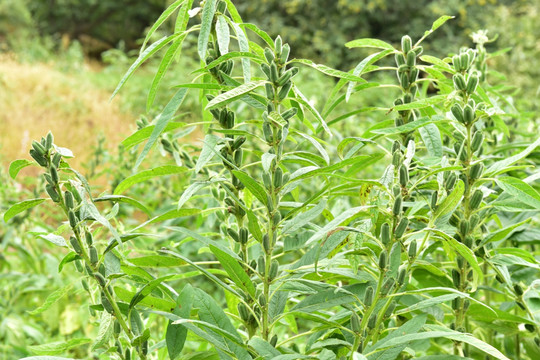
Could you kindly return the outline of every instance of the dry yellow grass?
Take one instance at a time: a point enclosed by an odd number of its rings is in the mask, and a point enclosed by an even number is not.
[[[105,135],[111,148],[115,147],[125,136],[129,134],[134,122],[133,116],[120,111],[117,101],[109,103],[110,92],[98,88],[82,76],[62,72],[47,64],[20,64],[11,58],[3,57],[0,61],[0,159],[4,166],[12,160],[19,158],[29,158],[28,151],[32,140],[42,137],[50,130],[55,136],[55,144],[72,149],[76,158],[69,162],[73,165],[80,165],[89,153],[92,146],[96,143],[97,135],[101,132]],[[89,72],[93,70],[86,64],[80,71]]]

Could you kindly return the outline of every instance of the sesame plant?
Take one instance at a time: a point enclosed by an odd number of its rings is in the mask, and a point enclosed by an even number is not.
[[[36,235],[68,251],[60,265],[74,268],[89,302],[89,312],[99,330],[92,336],[33,346],[29,355],[67,355],[72,348],[84,353],[77,358],[122,359],[488,359],[535,359],[540,354],[537,230],[540,201],[534,169],[540,141],[507,126],[508,120],[520,116],[504,86],[491,84],[485,37],[476,36],[476,49],[458,49],[453,56],[441,59],[425,54],[421,44],[451,16],[440,17],[417,42],[404,35],[399,48],[378,39],[358,39],[345,44],[350,48],[378,49],[349,71],[341,71],[304,59],[290,58],[290,46],[279,36],[273,38],[252,24],[244,23],[231,0],[204,0],[196,7],[193,0],[174,1],[149,31],[139,55],[112,95],[116,94],[144,61],[166,48],[148,96],[147,108],[152,108],[161,81],[182,49],[186,37],[196,35],[200,65],[191,79],[180,79],[174,96],[155,119],[138,121],[138,130],[122,143],[129,152],[131,174],[115,181],[114,190],[98,194],[81,173],[69,166],[70,151],[55,144],[52,134],[32,143],[31,160],[16,160],[9,169],[13,177],[26,165],[40,166],[46,196],[17,203],[3,214],[6,221],[43,202],[53,203],[62,219],[57,230]],[[304,94],[301,74],[315,70],[337,80],[320,111]],[[185,98],[196,95],[202,108],[199,122],[177,122]],[[170,20],[175,32],[148,45],[153,34]],[[356,100],[366,91],[382,93],[378,104],[359,104]],[[64,295],[52,292],[38,311],[43,313]],[[182,140],[196,125],[204,134],[199,141]],[[140,212],[149,218],[139,222]]]

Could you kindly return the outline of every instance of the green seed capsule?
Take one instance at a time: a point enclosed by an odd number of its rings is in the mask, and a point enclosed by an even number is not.
[[[93,275],[97,281],[100,286],[103,287],[106,285],[106,281],[104,277],[99,273],[94,273]]]
[[[480,178],[483,172],[484,167],[483,163],[477,163],[473,165],[472,165],[470,169],[470,178],[475,180]]]
[[[282,40],[281,36],[278,35],[275,40],[274,43],[275,50],[277,54],[280,54],[282,50]]]
[[[65,191],[64,195],[65,203],[68,208],[69,209],[73,209],[75,206],[73,194],[69,191]]]
[[[272,188],[272,181],[269,173],[264,172],[262,176],[263,180],[263,184],[265,185],[266,189],[271,190]]]
[[[68,218],[70,225],[72,228],[76,228],[77,224],[78,224],[78,220],[73,210],[69,210],[68,214]]]
[[[49,170],[50,172],[51,177],[53,184],[57,184],[59,181],[59,176],[57,170],[53,165]]]
[[[113,314],[114,314],[114,309],[109,300],[106,296],[104,292],[101,292],[101,302],[104,308],[108,313]]]
[[[357,312],[352,312],[350,320],[351,330],[356,333],[359,333],[361,330],[361,323],[360,319],[356,313]]]
[[[264,53],[264,55],[268,63],[272,63],[270,62],[274,61],[274,55],[273,51],[269,48],[265,48]]]
[[[432,209],[435,209],[437,207],[438,195],[437,191],[434,191],[431,196],[431,199],[430,204]]]
[[[473,138],[471,144],[471,148],[473,152],[476,152],[482,145],[484,138],[482,131],[476,131],[473,136]]]
[[[397,305],[395,302],[392,302],[387,309],[384,315],[385,318],[389,318],[393,313]]]
[[[379,256],[379,267],[382,271],[383,270],[386,268],[387,264],[387,255],[386,251],[382,251]]]
[[[274,335],[270,340],[270,344],[273,348],[274,347],[277,345],[278,338],[277,335]]]
[[[119,321],[115,319],[114,324],[114,333],[117,335],[119,335],[121,331],[121,327]]]
[[[45,157],[44,156],[33,149],[31,149],[30,152],[29,152],[32,157],[40,166],[45,167],[47,166],[47,161]]]
[[[461,299],[459,298],[454,298],[452,301],[452,309],[455,310],[459,309],[461,304],[459,303],[461,303]]]
[[[472,124],[474,121],[474,109],[468,104],[464,106],[463,111],[463,116],[465,124]]]
[[[459,289],[461,285],[461,275],[458,270],[454,269],[452,269],[452,278],[454,286],[455,287]]]
[[[125,354],[124,356],[125,360],[131,360],[131,353],[130,349],[126,349]]]
[[[405,278],[407,274],[407,272],[405,268],[401,268],[403,269],[400,269],[398,274],[398,278],[397,283],[398,281],[398,286],[400,286],[404,284]]]
[[[278,93],[278,99],[280,102],[284,100],[288,95],[292,87],[292,83],[293,82],[289,81],[282,86]]]
[[[271,62],[270,67],[270,75],[269,79],[272,83],[277,84],[279,78],[277,66],[275,62]],[[272,91],[273,93],[273,89],[272,87]],[[273,97],[272,98],[273,100]]]
[[[458,122],[463,123],[464,123],[463,110],[463,108],[458,104],[454,104],[451,108],[451,112]]]
[[[531,332],[532,333],[536,331],[536,327],[532,324],[526,323],[528,324],[524,324],[525,327],[527,331]]]
[[[84,279],[82,279],[81,282],[83,289],[88,292],[89,291],[89,287],[88,282]]]
[[[403,89],[407,89],[410,86],[409,77],[407,73],[402,73],[400,76],[399,81],[400,79],[400,84]]]
[[[265,140],[269,143],[272,143],[273,141],[273,133],[272,128],[269,122],[265,121],[263,124],[263,132]]]
[[[390,227],[388,223],[384,223],[381,227],[381,240],[383,244],[383,245],[387,246],[390,242],[391,238],[390,233]]]
[[[290,48],[289,44],[284,44],[281,51],[280,60],[281,63],[284,64],[286,63],[289,57],[290,52]]]
[[[81,254],[82,253],[81,248],[76,238],[72,236],[70,238],[70,243],[72,247],[77,254]]]
[[[478,214],[475,214],[470,217],[470,222],[469,220],[471,232],[474,231],[474,230],[478,224],[480,220],[480,216],[479,218]]]
[[[260,274],[264,276],[265,272],[265,258],[262,254],[257,260],[257,270],[258,270]]]
[[[522,296],[524,292],[522,287],[518,284],[515,284],[513,287],[515,292],[517,295],[518,296]]]
[[[416,240],[412,240],[409,245],[408,250],[408,255],[410,259],[414,258],[416,256],[417,252],[417,244]]]
[[[409,172],[406,166],[402,165],[399,169],[399,178],[400,184],[402,187],[406,187],[409,181]]]
[[[267,208],[270,213],[272,213],[274,210],[274,206],[272,198],[269,193],[268,195],[267,193]]]
[[[460,233],[463,235],[467,235],[469,232],[469,221],[465,219],[464,219],[462,220],[461,220],[459,225]]]
[[[395,199],[393,206],[393,212],[394,216],[397,216],[401,213],[402,209],[402,199],[401,195],[398,195]]]
[[[366,290],[366,291],[364,299],[364,305],[366,308],[372,305],[373,301],[374,294],[374,290],[372,286],[369,286]]]
[[[50,150],[52,148],[53,142],[54,141],[53,134],[50,132],[49,131],[46,137],[45,146],[46,150]]]
[[[392,277],[386,279],[381,288],[381,295],[384,296],[388,294],[393,288],[395,284],[395,279]]]
[[[226,9],[227,9],[227,5],[225,1],[219,1],[216,8],[217,12],[222,14],[225,13]]]
[[[89,250],[90,261],[92,265],[95,265],[98,261],[98,256],[97,249],[94,247],[90,247]]]
[[[467,86],[466,89],[467,93],[471,94],[475,92],[479,82],[479,77],[476,75],[470,75],[467,82]]]
[[[263,294],[261,294],[258,299],[259,304],[262,308],[263,307],[265,306],[267,302],[266,300],[266,296]]]
[[[243,158],[243,150],[240,148],[234,152],[234,162],[239,168],[242,164]]]
[[[45,187],[46,191],[50,197],[53,201],[53,202],[57,203],[60,201],[60,197],[53,186],[49,184],[48,183]]]
[[[285,85],[291,79],[292,75],[292,69],[289,69],[282,74],[277,81],[277,86],[279,86],[280,87]]]
[[[396,238],[398,238],[398,239],[402,237],[408,226],[409,222],[408,218],[402,218],[396,228],[395,233]]]
[[[38,142],[34,140],[33,142],[32,140],[32,146],[35,151],[40,155],[43,156],[47,152],[44,146]]]
[[[375,313],[373,314],[372,314],[368,321],[368,329],[372,330],[373,329],[375,328],[377,321],[377,314]]]
[[[457,180],[457,175],[454,173],[450,173],[445,182],[445,187],[447,191],[448,191],[452,190]]]
[[[456,90],[465,91],[467,86],[464,77],[460,74],[458,73],[453,76],[453,78],[454,86]]]
[[[239,242],[240,240],[239,235],[235,230],[231,228],[227,228],[227,232],[230,237],[236,242]]]
[[[277,260],[273,260],[269,271],[269,277],[270,281],[274,280],[277,277],[279,268],[279,264]]]
[[[244,303],[239,303],[237,307],[238,312],[240,317],[243,321],[247,321],[248,320],[250,315],[249,311]]]
[[[473,194],[469,202],[469,208],[472,210],[477,210],[480,205],[483,199],[483,193],[481,190],[477,189]]]
[[[394,167],[398,167],[402,161],[402,157],[400,152],[395,152],[392,157],[392,165],[394,165]]]
[[[236,150],[240,148],[244,143],[246,141],[246,137],[244,136],[239,136],[239,137],[235,139],[231,146],[232,150]]]
[[[281,114],[282,118],[287,121],[291,118],[297,114],[298,110],[297,108],[292,108],[287,110],[282,113]]]
[[[268,234],[264,234],[263,239],[263,247],[266,253],[269,253],[271,250],[271,246],[270,239]]]
[[[278,211],[276,211],[273,215],[272,219],[272,223],[277,227],[277,226],[281,221],[282,217],[280,212]],[[277,235],[276,232],[275,234]]]
[[[392,189],[393,196],[396,197],[401,194],[401,189],[399,185],[394,185]]]
[[[412,85],[411,84],[410,90],[411,94],[415,95],[417,89],[416,84],[413,84],[413,83],[417,81],[419,72],[420,71],[416,68],[412,68],[409,74],[409,81]],[[413,87],[414,86],[414,89]]]
[[[281,168],[279,167],[277,167],[273,175],[273,184],[276,189],[278,189],[282,186],[283,176],[283,172]]]
[[[396,52],[395,59],[396,64],[399,68],[399,66],[405,65],[406,61],[404,54],[400,52],[398,52],[397,54]]]
[[[416,53],[413,51],[408,51],[406,57],[406,62],[407,66],[412,67],[416,65]]]
[[[241,227],[239,233],[239,239],[241,244],[246,244],[248,241],[249,234],[247,229],[243,227]]]
[[[411,38],[407,35],[406,35],[402,37],[401,41],[401,45],[403,53],[407,54],[412,48],[412,42]]]

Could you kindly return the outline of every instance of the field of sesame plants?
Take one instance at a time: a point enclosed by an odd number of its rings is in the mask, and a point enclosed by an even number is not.
[[[295,56],[285,37],[271,36],[239,14],[232,0],[173,1],[149,30],[137,56],[111,96],[122,95],[123,86],[138,78],[137,69],[149,60],[157,64],[153,81],[147,92],[146,108],[151,109],[162,90],[173,94],[155,116],[139,118],[136,131],[121,141],[118,154],[88,148],[89,166],[72,165],[75,154],[49,132],[30,143],[28,159],[14,160],[0,172],[0,283],[0,360],[57,360],[87,359],[258,360],[375,360],[540,359],[540,171],[540,124],[532,109],[517,108],[512,80],[489,66],[509,49],[490,52],[485,47],[493,40],[486,31],[478,30],[467,43],[456,43],[446,57],[437,56],[424,49],[432,37],[455,19],[446,15],[427,23],[422,37],[403,35],[396,44],[369,37],[345,42],[350,57],[358,56],[354,68],[342,70]],[[200,58],[175,79],[173,92],[159,85],[190,43]],[[174,31],[154,39],[171,20]],[[97,180],[97,173],[106,174],[107,181]]]

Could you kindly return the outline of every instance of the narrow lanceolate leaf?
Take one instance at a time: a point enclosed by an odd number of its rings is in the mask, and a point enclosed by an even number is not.
[[[404,314],[410,312],[427,308],[448,301],[450,301],[460,296],[460,294],[447,294],[427,299],[421,301],[417,303],[406,308],[398,310],[395,315]]]
[[[248,175],[245,172],[234,170],[233,169],[233,173],[242,183],[259,201],[265,205],[267,205],[267,194],[263,186],[261,185]]]
[[[229,26],[224,15],[218,15],[216,23],[216,32],[218,45],[220,53],[223,55],[227,54],[229,52],[230,36]]]
[[[170,5],[161,15],[158,19],[153,25],[148,32],[145,38],[141,47],[140,52],[141,53],[143,52],[146,46],[146,45],[152,36],[159,27],[181,6],[184,1],[185,0],[177,0]]]
[[[326,200],[323,199],[320,203],[305,212],[295,216],[291,219],[284,223],[282,230],[282,234],[289,233],[293,233],[297,230],[301,228],[312,220],[319,216],[323,212],[326,207]]]
[[[43,304],[34,310],[27,312],[31,315],[36,315],[44,312],[47,310],[71,290],[71,285],[68,285],[64,287],[55,291],[48,296]]]
[[[511,177],[503,177],[496,180],[497,184],[507,193],[518,199],[521,202],[537,209],[540,210],[540,194],[532,187],[523,181],[517,178]]]
[[[201,30],[198,39],[198,51],[200,58],[204,61],[205,59],[213,21],[216,9],[217,0],[209,0],[205,2],[205,4],[202,13]]]
[[[200,74],[204,73],[209,70],[216,67],[221,64],[229,60],[239,58],[249,58],[255,60],[253,61],[262,62],[261,56],[249,52],[237,51],[233,51],[221,56],[204,67],[200,69],[193,72],[193,74]],[[224,85],[214,84],[210,84],[214,86],[212,88],[221,89],[225,88]],[[192,85],[197,85],[196,83]]]
[[[94,203],[85,198],[83,200],[83,205],[81,209],[81,214],[84,213],[90,215],[88,216],[108,229],[111,233],[118,244],[122,243],[121,239],[115,228],[111,224],[108,219],[103,216],[96,207]]]
[[[29,346],[28,345],[28,349],[35,353],[39,355],[53,355],[60,354],[68,350],[91,342],[91,339],[87,338],[75,338],[64,342],[55,342],[44,344]]]
[[[441,158],[443,154],[443,147],[440,132],[437,126],[433,124],[428,124],[418,129],[428,152],[430,156],[434,157]]]
[[[210,245],[210,249],[216,257],[225,270],[229,275],[232,281],[238,286],[249,294],[253,298],[255,298],[255,287],[251,280],[240,263],[235,259],[215,246]]]
[[[9,171],[10,178],[15,179],[18,173],[24,168],[35,163],[31,161],[24,159],[20,159],[14,161],[10,163],[8,173]]]
[[[438,218],[449,213],[455,209],[461,200],[463,195],[465,186],[462,180],[459,180],[453,190],[438,207],[435,212],[431,221],[434,222]]]
[[[222,107],[242,97],[257,88],[264,85],[267,81],[263,80],[255,81],[243,84],[231,90],[221,94],[217,96],[206,105],[206,110],[210,110]]]
[[[346,210],[340,214],[331,221],[326,225],[311,236],[306,243],[306,246],[310,245],[310,244],[323,238],[336,229],[339,225],[356,216],[357,214],[370,208],[369,206],[362,206],[358,207],[352,208]]]
[[[187,328],[181,324],[173,324],[172,319],[167,326],[166,337],[166,341],[168,353],[171,360],[175,360],[180,354],[184,346],[187,336]],[[194,292],[193,288],[190,284],[186,284],[178,296],[176,303],[177,305],[173,311],[173,314],[183,318],[189,318],[191,310],[193,304]]]
[[[4,217],[4,221],[6,222],[13,218],[15,216],[22,212],[38,205],[44,201],[48,199],[45,198],[41,198],[37,199],[33,199],[27,200],[17,203],[12,206],[5,212]]]
[[[99,348],[106,345],[111,338],[113,334],[113,318],[108,312],[104,311],[102,314],[99,325],[99,328],[97,336],[92,346],[92,352]]]
[[[428,124],[439,122],[445,119],[442,117],[432,116],[434,117],[423,117],[414,121],[397,127],[393,126],[387,128],[377,129],[373,129],[369,131],[377,134],[386,134],[386,135],[403,133],[412,131],[422,127]]]
[[[442,15],[444,16],[439,17],[432,25],[431,29],[426,31],[425,32],[422,38],[418,41],[417,45],[424,39],[429,35],[432,33],[449,20],[454,18],[454,16]]]
[[[135,199],[133,198],[121,195],[104,195],[104,196],[94,199],[94,202],[112,201],[115,202],[123,202],[127,204],[131,205],[138,209],[142,211],[149,216],[151,216],[151,212],[141,203]]]
[[[293,59],[289,62],[294,63],[298,63],[303,64],[309,66],[322,73],[333,77],[340,78],[347,80],[361,83],[365,83],[367,81],[356,75],[346,72],[334,69],[322,64],[317,64],[310,60],[304,59]]]
[[[136,60],[131,66],[123,77],[114,91],[111,97],[111,100],[116,95],[126,82],[132,75],[137,68],[144,62],[154,54],[169,43],[177,38],[180,34],[174,34],[167,37],[164,37],[159,40],[155,42],[150,46],[142,53],[139,56]]]
[[[235,19],[233,15],[233,22],[230,23],[234,30],[237,37],[239,48],[241,52],[250,52],[249,42],[243,29],[242,30]],[[249,58],[242,58],[242,68],[243,72],[244,82],[247,83],[251,81],[251,64]],[[233,12],[231,12],[231,6],[227,6],[232,17]]]
[[[540,145],[540,136],[535,142],[531,144],[525,149],[521,152],[515,155],[497,162],[491,165],[486,171],[486,177],[492,176],[504,172],[505,169],[528,156],[532,152]]]
[[[375,48],[391,50],[395,50],[395,49],[392,45],[388,43],[378,39],[368,38],[364,38],[362,39],[357,39],[346,43],[345,46],[349,48]]]
[[[124,150],[126,151],[130,149],[140,143],[148,139],[151,135],[156,125],[149,125],[137,131],[122,141],[121,144]],[[181,122],[170,122],[161,133],[168,132],[181,128],[189,125],[187,123]]]
[[[204,144],[202,150],[195,166],[195,173],[200,172],[203,168],[215,155],[216,147],[221,138],[215,135],[211,134],[207,134],[204,139]]]
[[[483,245],[489,242],[493,242],[498,241],[505,239],[517,229],[521,226],[527,223],[532,220],[532,218],[528,218],[523,221],[520,222],[509,226],[504,228],[497,231],[488,233],[484,239],[482,240],[481,245]]]
[[[169,312],[173,310],[175,306],[175,302],[168,300],[152,296],[147,296],[141,300],[139,304],[146,307],[163,311]],[[121,301],[128,302],[132,299],[135,294],[135,292],[127,290],[125,288],[119,287],[114,287],[114,292]]]
[[[391,53],[393,51],[388,49],[386,50],[372,54],[361,61],[354,69],[352,73],[355,76],[360,76],[364,72],[367,67],[377,61]],[[354,89],[357,84],[356,82],[350,82],[347,89],[345,100],[348,102],[352,94]]]
[[[177,174],[183,173],[189,170],[188,168],[182,166],[167,165],[148,170],[144,170],[125,179],[115,188],[114,195],[118,195],[122,193],[128,189],[132,186],[136,184],[156,177]]]
[[[54,234],[48,234],[46,235],[38,235],[39,238],[46,240],[58,246],[65,247],[67,247],[67,244],[64,238],[61,236]]]
[[[59,357],[51,356],[33,356],[29,357],[22,358],[19,360],[74,360],[76,359],[70,358]]]
[[[182,194],[178,202],[177,209],[181,209],[184,204],[199,190],[205,187],[210,183],[208,182],[196,182],[192,184],[191,184]]]
[[[296,96],[296,101],[302,105],[302,106],[307,108],[314,116],[318,121],[325,131],[326,132],[331,136],[332,136],[332,134],[326,123],[326,122],[320,114],[315,108],[309,101],[300,91],[294,84],[293,86],[293,90]]]
[[[436,104],[440,103],[446,100],[446,96],[444,95],[436,95],[423,99],[421,99],[417,101],[405,104],[394,106],[393,109],[397,111],[417,109],[425,108],[430,106]]]
[[[187,93],[187,89],[183,88],[176,93],[165,107],[163,111],[159,116],[156,124],[149,139],[138,158],[134,167],[135,171],[139,166],[157,140],[159,136],[163,131],[166,127],[169,122],[173,117],[182,103]]]
[[[157,92],[159,85],[167,70],[170,66],[175,57],[181,52],[181,47],[186,36],[187,36],[186,32],[175,41],[171,45],[163,57],[154,78],[149,90],[146,107],[148,113],[149,112],[154,102]]]

